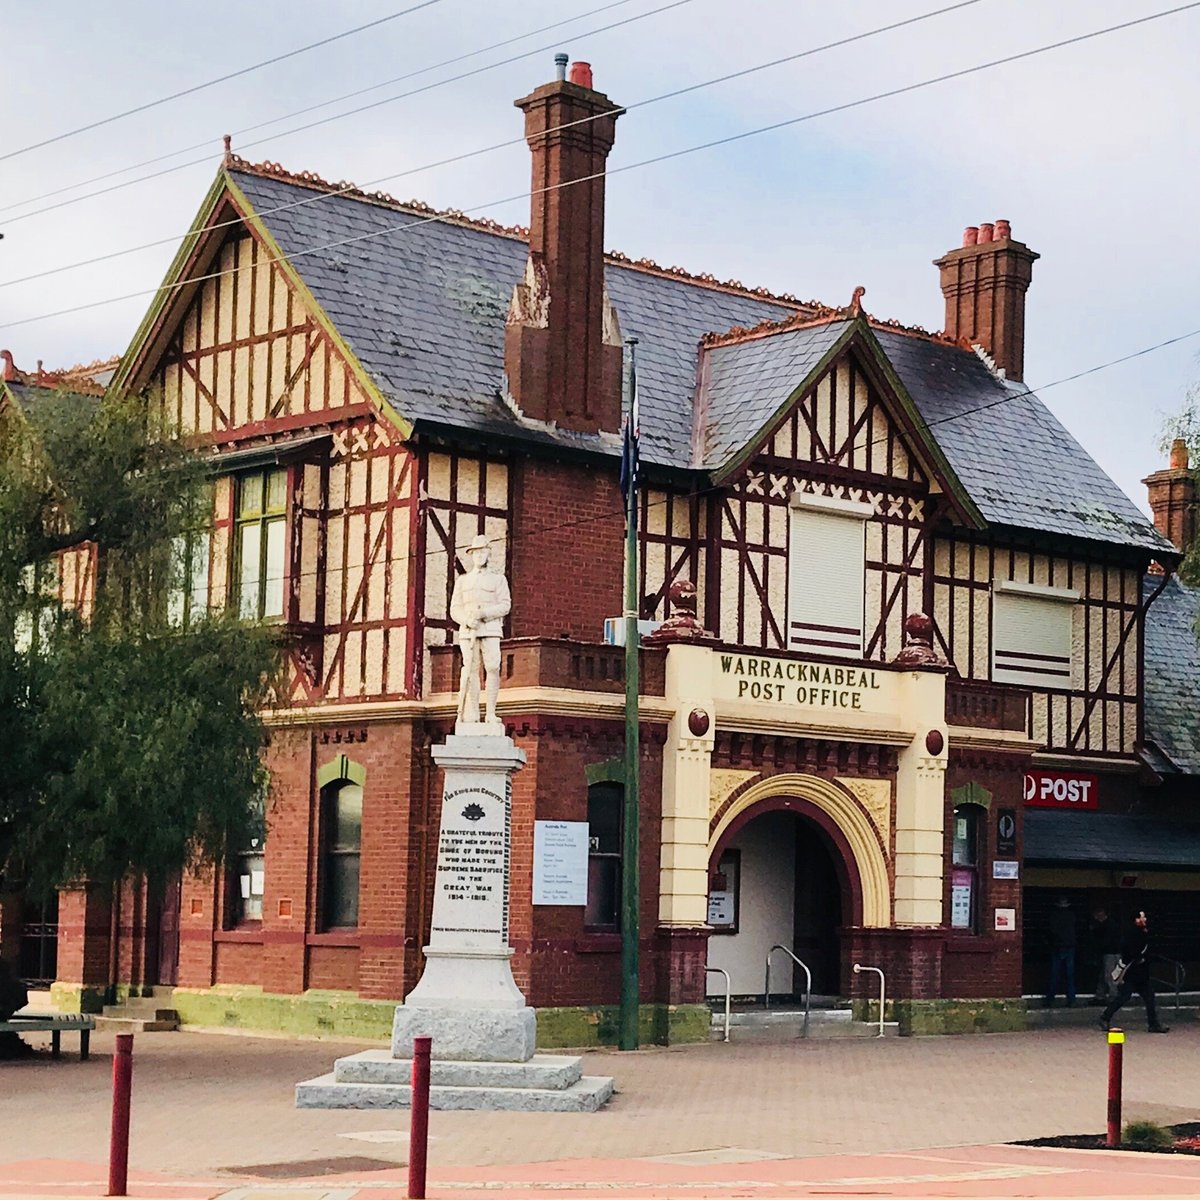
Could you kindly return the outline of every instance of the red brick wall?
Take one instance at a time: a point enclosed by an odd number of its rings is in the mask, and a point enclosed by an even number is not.
[[[512,465],[513,495],[509,573],[513,603],[509,636],[563,636],[588,641],[601,640],[604,618],[622,615],[623,607],[624,522],[616,469],[525,459]],[[569,516],[571,528],[559,528]]]
[[[60,891],[57,975],[59,982],[103,987],[109,983],[110,966],[109,957],[111,906],[109,889],[90,886],[66,890]]]

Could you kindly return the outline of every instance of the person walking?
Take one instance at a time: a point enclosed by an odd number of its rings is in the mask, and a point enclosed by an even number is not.
[[[1064,981],[1067,1006],[1074,1007],[1076,1000],[1075,977],[1076,927],[1074,914],[1067,896],[1060,896],[1049,918],[1048,931],[1050,950],[1049,979],[1045,1001],[1046,1007],[1052,1007],[1057,997],[1061,977]]]
[[[1092,949],[1096,956],[1098,971],[1095,998],[1102,1003],[1114,998],[1118,994],[1119,988],[1113,977],[1120,960],[1122,934],[1117,921],[1112,918],[1104,908],[1097,908],[1093,913],[1090,937]]]
[[[1145,1005],[1149,1031],[1153,1033],[1165,1033],[1170,1030],[1159,1022],[1149,963],[1152,956],[1147,914],[1140,910],[1123,940],[1117,972],[1119,987],[1117,995],[1111,1000],[1098,1020],[1099,1027],[1107,1031],[1113,1016],[1136,993],[1140,995]]]

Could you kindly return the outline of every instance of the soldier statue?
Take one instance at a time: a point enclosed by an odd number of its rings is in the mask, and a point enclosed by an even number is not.
[[[484,671],[486,691],[486,723],[502,729],[496,710],[499,688],[500,645],[503,619],[511,609],[511,598],[507,582],[501,573],[489,570],[490,542],[484,534],[473,539],[466,552],[471,567],[456,579],[450,606],[451,619],[458,625],[457,641],[462,652],[462,661],[457,713],[458,723],[477,725],[480,721],[480,665]]]

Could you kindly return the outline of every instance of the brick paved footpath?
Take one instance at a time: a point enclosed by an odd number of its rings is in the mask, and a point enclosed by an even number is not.
[[[1103,1128],[1106,1046],[1099,1031],[1074,1029],[982,1037],[723,1045],[587,1055],[586,1072],[615,1074],[620,1094],[600,1114],[433,1113],[430,1197],[482,1196],[497,1190],[508,1200],[554,1191],[587,1197],[783,1197],[820,1195],[949,1196],[1200,1196],[1200,1158],[1025,1149],[998,1142]],[[391,1200],[404,1194],[407,1113],[298,1111],[292,1107],[292,1084],[327,1070],[333,1058],[360,1046],[196,1033],[140,1035],[135,1044],[131,1194],[170,1200]],[[63,1059],[0,1063],[0,1200],[21,1196],[97,1197],[105,1191],[112,1039],[97,1035],[92,1062],[78,1063],[69,1037]],[[1169,1123],[1200,1119],[1200,1027],[1191,1024],[1162,1039],[1132,1031],[1126,1053],[1126,1115]]]

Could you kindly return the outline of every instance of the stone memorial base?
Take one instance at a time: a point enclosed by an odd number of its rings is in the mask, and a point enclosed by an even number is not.
[[[612,1078],[583,1076],[581,1058],[575,1056],[535,1055],[525,1062],[433,1061],[431,1067],[430,1107],[442,1110],[492,1110],[546,1112],[596,1112],[614,1093]],[[402,1109],[411,1106],[411,1061],[394,1058],[387,1049],[369,1050],[337,1060],[332,1073],[296,1085],[297,1108]]]
[[[513,979],[508,942],[508,898],[511,810],[511,775],[523,765],[526,757],[500,729],[485,723],[457,724],[455,734],[431,753],[445,773],[430,944],[425,947],[425,968],[418,983],[395,1012],[391,1050],[371,1050],[336,1061],[333,1073],[296,1085],[297,1108],[404,1108],[410,1105],[413,1040],[421,1035],[431,1037],[431,1106],[440,1109],[500,1109],[518,1111],[592,1112],[613,1095],[612,1078],[583,1076],[581,1058],[536,1055],[536,1017]]]

